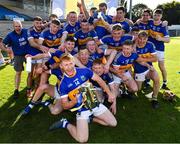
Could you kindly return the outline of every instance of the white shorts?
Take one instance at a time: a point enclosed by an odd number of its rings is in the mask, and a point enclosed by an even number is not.
[[[56,99],[60,99],[61,98],[59,94],[56,86],[54,86],[54,97],[52,98]]]
[[[164,61],[165,57],[164,56],[164,51],[156,51],[158,59],[158,61]]]
[[[142,73],[136,73],[135,76],[135,80],[138,81],[143,81],[141,82],[145,81],[146,76],[149,71],[148,69],[147,71],[146,71]]]
[[[107,109],[104,105],[100,103],[98,107],[97,105],[96,107],[92,109],[92,111],[89,110],[83,111],[79,114],[78,112],[76,115],[76,119],[78,120],[82,119],[87,120],[89,119],[89,116],[94,115],[94,116],[98,116],[102,114],[106,111],[107,111]]]
[[[113,74],[114,83],[120,84],[122,81],[123,83],[122,79]],[[132,79],[132,77],[129,71],[125,72],[124,75],[128,77],[130,79]]]

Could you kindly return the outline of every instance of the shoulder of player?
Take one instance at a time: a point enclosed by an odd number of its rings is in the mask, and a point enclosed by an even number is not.
[[[111,35],[107,35],[103,37],[101,38],[103,39],[111,39],[113,37]]]
[[[152,42],[148,41],[147,40],[146,46],[154,46],[154,44]]]

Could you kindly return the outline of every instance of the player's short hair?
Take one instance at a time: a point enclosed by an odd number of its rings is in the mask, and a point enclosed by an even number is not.
[[[33,18],[33,21],[42,21],[43,19],[39,16],[37,16]]]
[[[104,64],[102,62],[102,59],[96,59],[93,61],[93,65],[99,64],[98,65]]]
[[[146,37],[147,38],[148,37],[148,33],[145,31],[141,31],[138,33],[138,37]]]
[[[122,46],[125,45],[132,46],[134,44],[132,40],[127,40],[123,42],[122,45]]]
[[[95,43],[95,39],[93,38],[89,38],[86,44],[90,41],[94,41]]]
[[[117,8],[116,7],[116,11],[122,10],[125,14],[126,10],[125,7],[121,6]]]
[[[54,19],[50,22],[56,25],[60,26],[61,23],[60,22],[58,19]]]
[[[107,10],[107,4],[103,2],[104,3],[100,3],[99,6],[100,7],[106,7]]]
[[[64,53],[60,58],[60,63],[61,63],[65,60],[74,60],[74,58],[71,54],[67,53]]]
[[[96,11],[98,9],[96,7],[92,7],[91,6],[90,11]]]
[[[69,36],[65,39],[66,43],[67,41],[74,42],[75,42],[75,41],[74,37],[70,36]]]
[[[122,30],[122,25],[120,24],[115,24],[112,26],[112,30]]]
[[[154,13],[159,14],[163,14],[163,10],[161,9],[156,9],[155,8]]]
[[[55,14],[51,14],[49,17],[49,19],[53,18],[57,18],[59,17]]]
[[[74,11],[70,11],[69,14],[78,14]]]
[[[87,50],[86,46],[82,45],[84,46],[79,46],[78,48],[78,52],[85,50]]]
[[[83,23],[90,23],[85,19],[84,19],[80,22]]]
[[[148,13],[150,16],[151,14],[151,10],[149,9],[144,9],[143,12],[144,14],[145,12]]]

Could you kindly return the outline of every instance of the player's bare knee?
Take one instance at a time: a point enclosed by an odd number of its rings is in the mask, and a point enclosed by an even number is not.
[[[57,115],[61,112],[59,108],[52,108],[51,111],[52,116],[53,115]]]
[[[112,127],[116,127],[117,125],[117,120],[115,119],[111,121],[110,126]]]
[[[131,91],[135,93],[136,92],[138,92],[138,86],[133,86],[131,89]]]
[[[39,87],[42,91],[46,91],[48,89],[48,85],[46,84],[44,84]]]
[[[88,136],[85,136],[83,135],[78,137],[78,142],[82,143],[86,143],[88,140]]]

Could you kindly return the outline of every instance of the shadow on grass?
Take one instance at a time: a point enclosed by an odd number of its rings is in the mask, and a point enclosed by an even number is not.
[[[10,118],[8,122],[12,121],[10,122],[13,123],[13,122],[16,117],[14,117],[18,112],[18,111],[21,107],[22,103],[27,103],[28,100],[25,95],[26,93],[26,88],[25,88],[19,92],[19,97],[16,99],[14,99],[13,94],[10,96],[9,97],[6,101],[8,101],[2,106],[1,106],[0,110],[1,116],[5,115],[4,116],[5,119],[7,115],[7,118]],[[9,122],[8,125],[10,124]]]
[[[0,70],[4,69],[8,64],[3,64],[5,65],[0,66]]]

